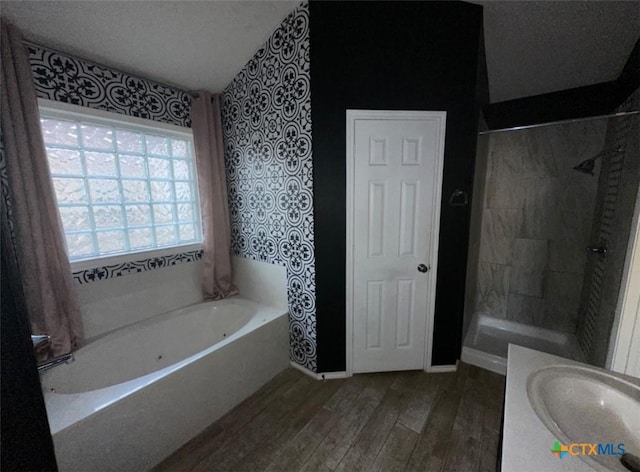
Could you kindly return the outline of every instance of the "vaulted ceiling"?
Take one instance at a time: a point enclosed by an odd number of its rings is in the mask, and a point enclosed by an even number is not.
[[[491,103],[567,89],[612,80],[618,77],[640,35],[640,1],[503,1],[472,1],[484,6],[484,21],[485,43]]]
[[[111,1],[1,1],[1,13],[21,28],[28,39],[133,73],[190,89],[222,90],[264,42],[283,19],[300,2],[296,1]],[[485,40],[491,103],[612,80],[618,76],[640,32],[640,1],[509,1],[475,0],[485,8]]]
[[[1,0],[1,13],[22,30],[25,37],[35,42],[139,75],[192,90],[221,91],[255,53],[299,1],[142,1],[85,0],[7,1]]]

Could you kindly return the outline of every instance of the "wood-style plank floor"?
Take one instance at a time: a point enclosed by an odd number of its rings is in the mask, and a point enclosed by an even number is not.
[[[460,362],[457,372],[432,374],[416,371],[356,375],[344,380],[317,381],[291,368],[278,375],[250,397],[156,467],[154,471],[228,472],[233,471],[335,471],[340,472],[363,471],[429,471],[494,472],[496,468],[505,377]]]

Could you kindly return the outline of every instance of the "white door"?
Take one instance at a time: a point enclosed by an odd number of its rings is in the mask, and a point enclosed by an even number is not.
[[[347,113],[348,127],[348,206],[348,285],[347,290],[348,306],[352,319],[352,372],[388,371],[430,368],[431,338],[434,310],[438,236],[446,112],[351,111]]]

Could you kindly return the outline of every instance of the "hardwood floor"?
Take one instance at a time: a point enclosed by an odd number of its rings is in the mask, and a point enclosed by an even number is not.
[[[153,471],[268,471],[342,472],[363,471],[431,471],[494,472],[496,468],[505,377],[460,362],[457,372],[432,374],[416,371],[356,375],[344,380],[317,381],[291,368],[281,373],[250,397],[156,467]]]

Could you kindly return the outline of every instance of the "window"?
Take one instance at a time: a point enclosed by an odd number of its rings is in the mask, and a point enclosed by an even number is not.
[[[57,106],[53,108],[40,104],[41,123],[47,154],[69,254],[70,260],[75,261],[110,255],[132,253],[158,248],[202,242],[191,130],[93,110],[69,111],[69,107]]]

